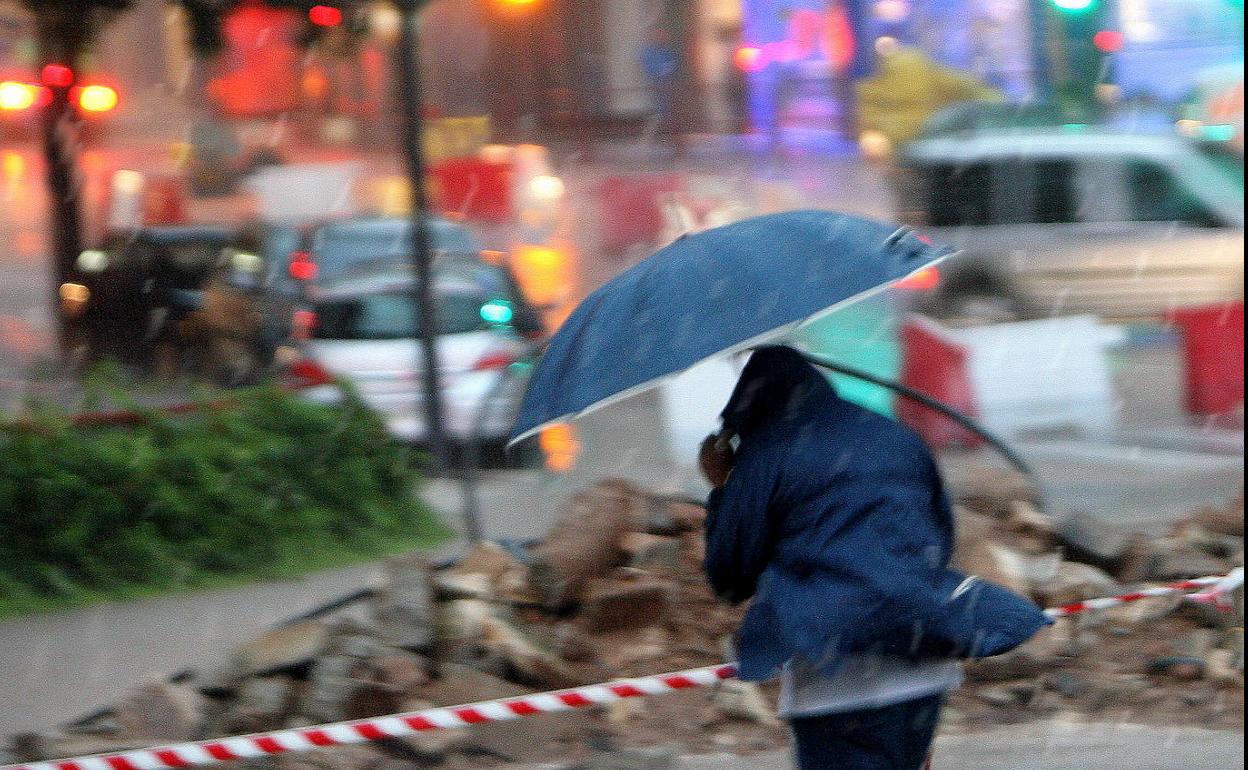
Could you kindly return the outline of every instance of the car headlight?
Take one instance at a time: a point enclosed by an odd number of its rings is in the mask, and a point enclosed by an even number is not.
[[[82,315],[85,310],[91,294],[90,290],[86,286],[76,283],[63,283],[59,288],[62,315],[67,318],[76,318]]]

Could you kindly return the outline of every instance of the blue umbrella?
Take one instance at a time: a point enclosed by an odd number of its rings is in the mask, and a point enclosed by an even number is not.
[[[796,211],[757,217],[681,238],[613,279],[585,298],[553,337],[533,373],[512,434],[513,443],[552,423],[564,421],[640,391],[712,357],[743,350],[788,333],[800,325],[863,298],[952,254],[952,250],[926,242],[910,229],[828,211]]]

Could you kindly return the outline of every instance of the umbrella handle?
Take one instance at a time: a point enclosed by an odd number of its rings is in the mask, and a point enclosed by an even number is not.
[[[810,364],[886,388],[906,398],[940,413],[983,439],[1003,456],[1013,467],[1031,480],[1037,491],[1037,505],[1044,507],[1038,477],[1029,464],[1003,440],[989,431],[967,415],[938,400],[904,384],[858,369],[806,351],[798,351]]]

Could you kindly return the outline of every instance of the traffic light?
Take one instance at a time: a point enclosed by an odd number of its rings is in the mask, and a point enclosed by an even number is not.
[[[1109,72],[1110,56],[1124,45],[1123,35],[1115,29],[1111,5],[1107,0],[1047,0],[1049,11],[1046,28],[1053,69],[1052,74],[1058,100],[1067,108],[1078,111],[1096,110],[1096,86],[1106,81]]]

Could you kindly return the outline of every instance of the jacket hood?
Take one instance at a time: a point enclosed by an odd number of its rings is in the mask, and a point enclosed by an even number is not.
[[[767,423],[794,415],[818,395],[834,395],[835,391],[827,379],[796,350],[786,346],[768,346],[755,349],[746,365],[728,402],[721,414],[724,428],[730,433],[741,435],[751,433]]]

